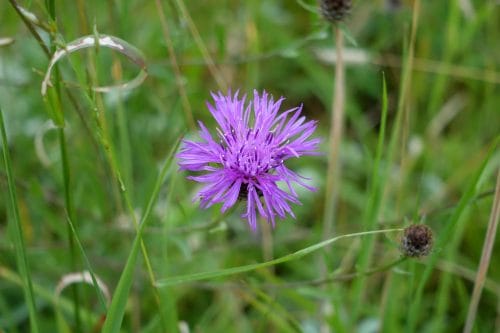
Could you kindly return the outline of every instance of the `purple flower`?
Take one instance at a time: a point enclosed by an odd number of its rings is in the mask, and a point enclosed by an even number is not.
[[[302,182],[303,178],[289,169],[285,165],[286,160],[304,155],[315,155],[320,140],[310,138],[316,128],[316,121],[305,121],[305,117],[301,116],[302,106],[288,110],[280,114],[279,109],[284,97],[275,102],[265,91],[261,95],[255,90],[253,101],[245,103],[246,96],[239,98],[237,93],[233,95],[213,94],[214,105],[207,103],[208,108],[218,124],[217,139],[214,139],[203,123],[199,121],[201,142],[184,140],[181,150],[177,156],[181,170],[205,172],[201,175],[188,177],[189,179],[206,184],[198,194],[201,207],[206,208],[216,203],[222,203],[222,213],[239,200],[247,200],[246,213],[241,216],[246,218],[252,230],[257,230],[257,212],[275,227],[275,217],[285,218],[286,213],[295,218],[289,203],[300,204],[297,194],[291,184],[296,183],[310,190],[316,190]],[[288,192],[277,186],[280,181],[288,188]]]

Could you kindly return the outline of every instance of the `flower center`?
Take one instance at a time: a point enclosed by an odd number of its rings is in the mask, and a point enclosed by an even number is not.
[[[222,135],[221,144],[224,152],[221,156],[221,161],[224,167],[237,173],[242,177],[244,182],[246,182],[270,171],[283,163],[280,155],[281,149],[277,147],[273,142],[273,133],[270,132],[265,134],[259,132],[259,130],[247,129],[243,135],[239,135],[232,129],[230,133],[226,133]]]

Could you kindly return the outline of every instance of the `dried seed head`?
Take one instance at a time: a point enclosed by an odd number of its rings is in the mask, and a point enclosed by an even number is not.
[[[352,0],[320,0],[320,9],[322,14],[325,19],[331,22],[337,22],[343,20],[349,12],[351,8],[352,4]]]
[[[400,247],[403,255],[409,257],[420,257],[428,255],[432,248],[433,242],[433,234],[431,229],[427,225],[421,224],[415,224],[408,227],[404,230],[404,234],[402,238]]]

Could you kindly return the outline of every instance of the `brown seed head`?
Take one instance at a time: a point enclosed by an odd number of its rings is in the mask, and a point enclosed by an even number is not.
[[[325,19],[331,22],[337,22],[342,20],[346,17],[350,10],[352,6],[352,0],[320,0],[320,9],[322,14]]]
[[[433,234],[431,229],[427,225],[421,224],[415,224],[405,228],[400,247],[403,255],[409,257],[420,257],[425,256],[429,254],[432,248],[433,242]]]

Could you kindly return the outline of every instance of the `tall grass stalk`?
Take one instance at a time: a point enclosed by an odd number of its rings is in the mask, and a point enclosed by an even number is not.
[[[30,329],[32,333],[38,333],[39,331],[36,306],[30,267],[29,264],[25,242],[23,229],[19,211],[19,206],[15,186],[15,181],[12,169],[12,164],[8,146],[7,137],[2,109],[0,107],[0,126],[4,164],[6,170],[11,208],[11,221],[9,225],[14,224],[13,229],[14,238],[13,240],[16,256],[18,269],[21,277],[25,300],[28,307],[30,322]]]
[[[465,326],[463,332],[468,333],[472,332],[479,302],[482,290],[484,286],[487,275],[488,268],[490,264],[493,247],[495,241],[496,233],[500,217],[500,170],[499,168],[497,175],[495,194],[493,201],[492,209],[484,242],[479,266],[477,272],[476,278],[468,311]]]

